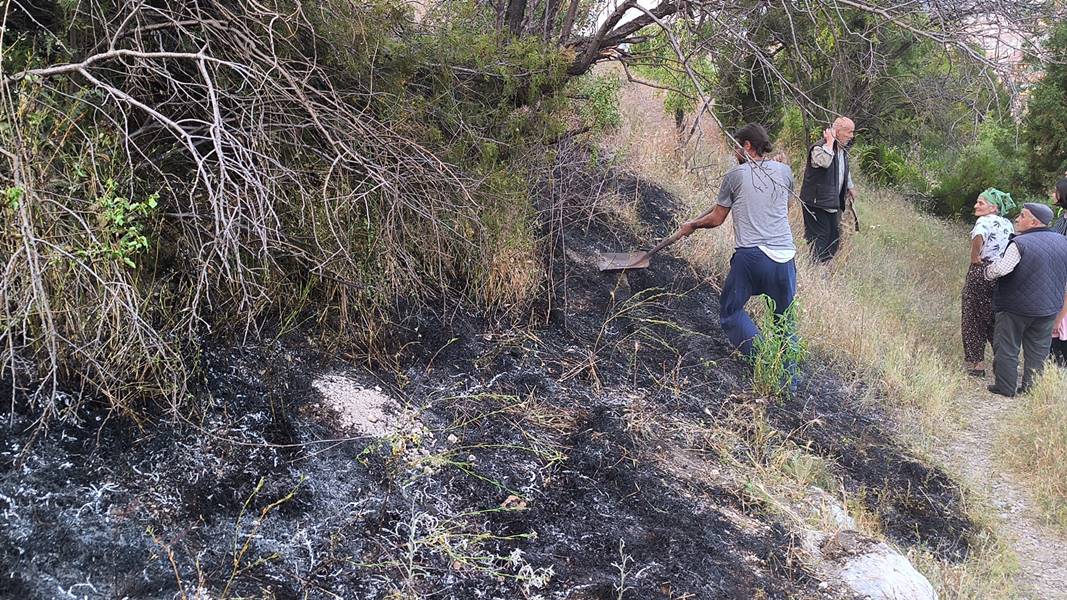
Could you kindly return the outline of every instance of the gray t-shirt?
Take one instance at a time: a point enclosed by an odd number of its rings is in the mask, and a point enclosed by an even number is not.
[[[731,208],[736,247],[763,247],[773,250],[796,250],[788,220],[788,206],[794,183],[791,169],[788,165],[772,160],[762,160],[739,165],[725,175],[716,201],[718,205]]]

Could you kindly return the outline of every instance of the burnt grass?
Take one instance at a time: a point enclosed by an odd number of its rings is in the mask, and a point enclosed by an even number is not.
[[[590,200],[604,176],[621,197],[635,199],[639,216],[657,238],[675,225],[675,201],[668,193],[625,174],[593,170],[573,176],[543,209],[554,285],[531,323],[464,313],[410,312],[397,330],[400,366],[375,368],[324,350],[306,330],[253,344],[214,340],[203,354],[196,393],[207,408],[195,420],[142,425],[88,410],[78,424],[57,424],[35,437],[26,413],[3,414],[8,426],[0,451],[0,598],[117,598],[232,597],[317,598],[618,598],[622,587],[626,598],[836,598],[848,595],[821,582],[794,558],[795,536],[769,512],[734,487],[678,481],[649,460],[650,442],[633,433],[625,411],[635,397],[660,414],[713,425],[751,394],[750,367],[732,352],[717,323],[718,296],[712,283],[678,258],[658,256],[650,268],[621,276],[598,273],[594,253],[643,246]],[[949,561],[965,559],[976,526],[964,515],[960,490],[952,480],[896,443],[883,417],[851,396],[851,387],[816,357],[805,368],[798,394],[766,405],[766,419],[781,434],[826,459],[843,487],[879,516],[892,540],[905,546],[922,545]],[[320,374],[339,374],[383,390],[415,411],[423,428],[381,440],[346,437],[314,408],[321,396],[311,384]]]

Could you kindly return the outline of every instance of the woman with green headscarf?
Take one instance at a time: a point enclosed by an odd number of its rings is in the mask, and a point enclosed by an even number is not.
[[[979,195],[974,206],[974,215],[978,218],[971,232],[971,249],[970,266],[967,273],[962,294],[962,313],[961,326],[965,360],[969,374],[980,377],[985,377],[984,357],[986,344],[992,343],[994,324],[992,301],[995,285],[994,281],[987,281],[983,275],[984,266],[1002,256],[1014,231],[1013,224],[1003,216],[1014,209],[1015,204],[1010,195],[995,188],[988,188]]]

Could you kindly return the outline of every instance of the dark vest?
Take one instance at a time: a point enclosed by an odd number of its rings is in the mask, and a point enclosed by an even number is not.
[[[1051,229],[1062,235],[1067,235],[1067,210],[1064,210],[1060,217],[1050,226],[1050,230]]]
[[[993,302],[995,311],[1002,311],[1029,317],[1042,317],[1053,316],[1062,308],[1067,279],[1067,237],[1045,228],[1027,231],[1014,237],[1012,243],[1016,245],[1022,258],[1012,272],[998,280]]]
[[[835,140],[834,147],[834,158],[828,168],[822,168],[814,166],[811,159],[811,154],[815,146],[810,146],[807,155],[806,167],[800,193],[800,197],[803,203],[817,208],[843,210],[845,206],[845,199],[849,170],[849,164],[847,152],[842,152],[841,157],[844,161],[844,165],[842,181],[837,182],[838,153],[839,145]]]

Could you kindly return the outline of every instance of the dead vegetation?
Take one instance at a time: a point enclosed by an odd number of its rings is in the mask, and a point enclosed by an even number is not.
[[[390,329],[398,314],[448,290],[484,308],[527,305],[544,283],[523,169],[533,164],[510,144],[553,136],[553,98],[543,98],[546,109],[515,109],[563,86],[561,57],[531,41],[507,44],[479,25],[479,12],[432,11],[416,24],[403,6],[390,3],[171,3],[161,8],[126,2],[107,9],[92,1],[67,8],[13,5],[5,13],[0,177],[7,199],[3,209],[2,357],[10,394],[29,401],[45,423],[56,416],[71,418],[83,397],[101,397],[121,413],[137,415],[141,401],[151,398],[176,415],[186,413],[184,385],[204,336],[259,336],[264,322],[312,320],[382,358],[395,354]],[[454,41],[464,36],[492,50],[487,57]],[[443,70],[430,67],[430,60],[445,60]]]
[[[1006,465],[1017,473],[1028,483],[1045,519],[1061,531],[1067,533],[1067,401],[1067,374],[1050,364],[1032,391],[1020,398],[999,433],[998,448]]]

